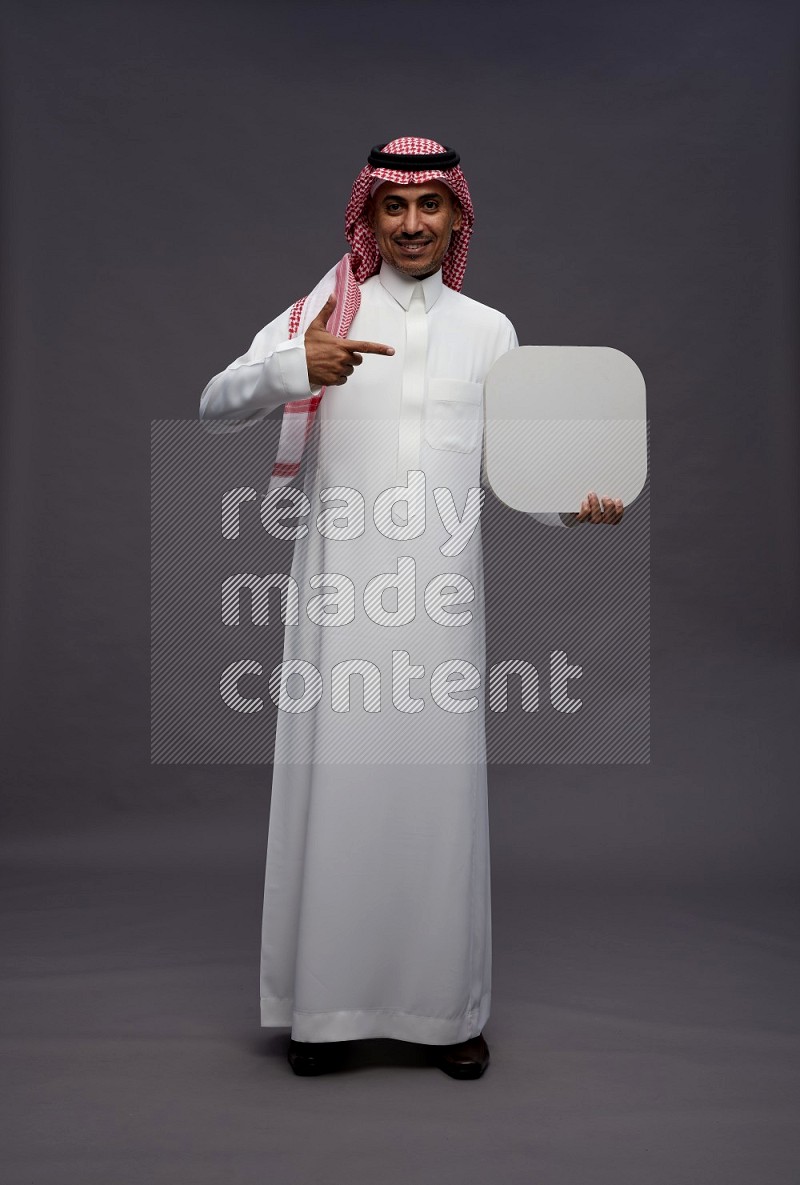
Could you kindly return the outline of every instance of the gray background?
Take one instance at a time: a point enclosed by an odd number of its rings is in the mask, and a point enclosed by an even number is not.
[[[109,3],[5,4],[2,91],[3,510],[4,948],[5,1160],[9,1180],[31,1182],[189,1182],[433,1180],[579,1182],[796,1182],[799,1081],[797,867],[797,17],[790,3],[488,5],[482,15],[463,4]],[[384,137],[431,134],[461,150],[479,217],[464,291],[510,315],[523,343],[612,344],[634,358],[646,376],[652,432],[652,765],[496,768],[491,776],[496,990],[488,1035],[495,1063],[480,1084],[454,1083],[396,1046],[361,1049],[349,1074],[310,1082],[294,1079],[283,1059],[285,1035],[257,1028],[257,948],[270,775],[265,767],[149,766],[149,426],[152,419],[193,417],[205,382],[245,349],[258,328],[312,285],[343,251],[342,208],[367,148]]]

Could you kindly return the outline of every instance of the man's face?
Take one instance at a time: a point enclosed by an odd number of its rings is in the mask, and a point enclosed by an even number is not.
[[[424,278],[438,270],[449,246],[452,232],[461,228],[462,216],[460,206],[447,186],[441,182],[432,181],[421,185],[400,185],[390,182],[383,183],[372,197],[368,209],[368,218],[382,258],[397,269],[415,278]]]

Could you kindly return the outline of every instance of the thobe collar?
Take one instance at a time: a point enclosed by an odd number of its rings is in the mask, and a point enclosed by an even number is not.
[[[421,288],[426,310],[428,313],[440,296],[443,288],[442,272],[441,268],[432,275],[420,280],[410,277],[383,261],[379,273],[380,282],[393,298],[407,311],[416,289]]]

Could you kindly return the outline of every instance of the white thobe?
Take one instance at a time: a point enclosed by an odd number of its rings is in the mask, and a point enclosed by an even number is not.
[[[292,574],[300,591],[300,624],[285,628],[284,663],[310,663],[321,674],[321,697],[311,710],[297,711],[283,680],[277,730],[266,867],[261,960],[261,1024],[290,1027],[297,1041],[327,1041],[387,1037],[429,1044],[457,1043],[481,1032],[489,1014],[491,972],[489,851],[483,696],[485,677],[483,587],[479,522],[459,554],[442,554],[452,533],[443,526],[439,497],[463,517],[469,490],[480,490],[484,379],[493,362],[518,343],[507,317],[444,286],[440,272],[419,282],[386,265],[361,286],[361,305],[348,336],[392,345],[394,357],[366,355],[345,385],[328,388],[318,410],[312,457],[304,487],[311,509],[308,533],[294,545]],[[288,310],[258,333],[249,351],[208,384],[201,401],[201,416],[258,419],[286,400],[309,397],[303,337],[288,341]],[[412,483],[424,474],[425,529],[409,538],[386,538],[419,515],[420,505],[396,507],[392,524],[374,522],[375,499],[385,490]],[[328,529],[320,533],[313,523],[324,505],[353,507],[343,488],[356,489],[364,498],[363,534],[334,538],[335,510],[328,508]],[[409,584],[380,603],[389,616],[365,610],[364,595],[371,578],[408,569],[414,566],[413,604]],[[334,666],[357,661],[367,673],[339,683],[339,701],[333,706]],[[325,624],[324,593],[337,588],[341,624]],[[453,626],[445,614],[461,614]]]

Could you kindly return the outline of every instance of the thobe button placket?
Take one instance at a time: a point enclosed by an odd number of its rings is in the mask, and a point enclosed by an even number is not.
[[[406,332],[405,353],[402,382],[398,437],[396,482],[400,484],[406,484],[408,469],[419,469],[422,418],[425,392],[425,377],[428,339],[425,303],[421,284],[417,283],[405,315]]]

